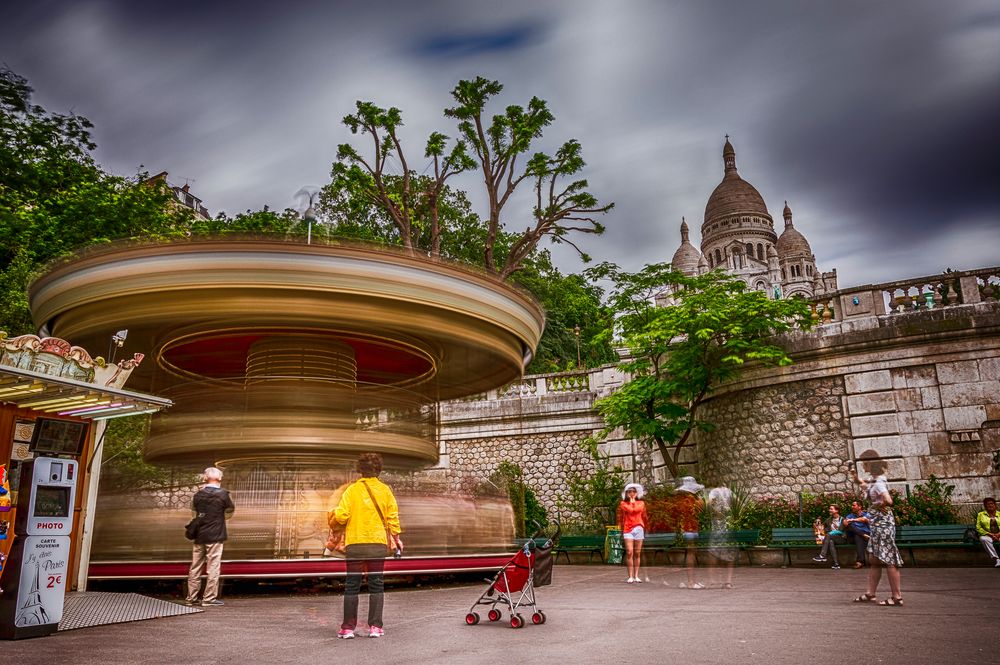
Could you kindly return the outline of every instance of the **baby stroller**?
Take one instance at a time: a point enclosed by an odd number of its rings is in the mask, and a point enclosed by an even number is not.
[[[480,616],[475,610],[477,605],[491,605],[486,617],[491,622],[499,621],[502,617],[502,611],[496,607],[503,604],[508,608],[511,628],[522,628],[525,624],[525,620],[517,610],[522,607],[532,607],[531,622],[535,624],[545,624],[547,615],[536,607],[534,589],[538,586],[550,585],[553,561],[552,550],[558,542],[560,531],[558,524],[553,537],[546,538],[539,544],[540,528],[496,574],[485,591],[473,604],[465,618],[467,625],[477,625],[480,621]]]

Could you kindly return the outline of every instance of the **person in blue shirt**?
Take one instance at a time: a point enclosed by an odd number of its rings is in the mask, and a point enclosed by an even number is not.
[[[856,550],[856,561],[853,568],[863,568],[866,564],[866,550],[868,541],[870,537],[869,514],[863,508],[862,504],[855,500],[852,504],[852,511],[844,518],[843,527],[846,538],[854,543]]]

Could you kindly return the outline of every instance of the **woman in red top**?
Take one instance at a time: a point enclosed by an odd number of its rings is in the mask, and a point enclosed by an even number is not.
[[[617,524],[622,533],[625,549],[625,555],[629,578],[626,582],[630,584],[643,582],[639,574],[641,558],[641,551],[648,517],[643,499],[644,491],[642,485],[635,483],[630,483],[625,486],[622,495],[623,499],[620,503],[617,512]]]

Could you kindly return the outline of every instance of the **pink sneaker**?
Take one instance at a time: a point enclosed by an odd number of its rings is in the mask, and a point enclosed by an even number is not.
[[[343,639],[353,639],[355,636],[354,630],[348,629],[341,629],[338,633],[338,638]]]
[[[371,626],[369,632],[369,638],[379,638],[384,636],[384,629],[380,627],[376,626]]]

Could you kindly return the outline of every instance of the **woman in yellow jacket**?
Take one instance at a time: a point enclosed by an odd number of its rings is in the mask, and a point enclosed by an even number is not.
[[[347,569],[344,599],[344,617],[338,638],[352,639],[356,628],[362,572],[368,570],[369,611],[368,615],[369,637],[375,638],[384,636],[382,615],[384,582],[383,577],[384,562],[389,544],[393,544],[398,555],[402,552],[403,544],[399,536],[401,531],[396,500],[390,488],[378,479],[382,466],[382,457],[377,453],[364,453],[359,458],[356,469],[362,477],[345,490],[335,510],[334,519],[340,524],[346,525],[345,534]]]

